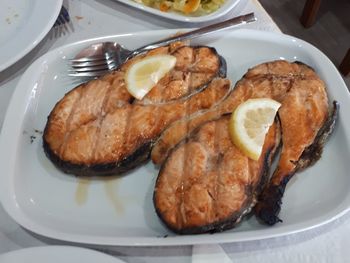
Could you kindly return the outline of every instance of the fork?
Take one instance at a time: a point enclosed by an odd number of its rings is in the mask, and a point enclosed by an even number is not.
[[[191,31],[158,41],[152,43],[132,51],[125,48],[118,43],[110,42],[95,44],[83,50],[73,59],[69,60],[71,68],[69,71],[69,76],[82,77],[97,77],[105,74],[109,71],[113,70],[119,67],[119,65],[123,63],[132,57],[145,52],[149,50],[175,42],[191,39],[201,36],[233,26],[257,21],[253,12],[245,15],[240,16]],[[85,57],[81,55],[85,53],[89,50],[96,50],[98,48],[101,54],[90,56]]]
[[[67,9],[63,6],[62,6],[59,14],[53,26],[54,27],[60,26],[70,22],[70,17]]]

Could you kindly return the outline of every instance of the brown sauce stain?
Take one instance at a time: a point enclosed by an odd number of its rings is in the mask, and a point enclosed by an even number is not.
[[[84,178],[80,179],[78,179],[78,184],[77,189],[75,195],[75,200],[78,205],[82,205],[86,203],[88,198],[88,188],[91,182],[91,180]]]
[[[119,178],[102,178],[104,185],[105,193],[107,198],[110,202],[118,215],[124,213],[125,210],[124,205],[120,197],[118,196]],[[88,196],[89,185],[91,184],[92,180],[88,178],[80,178],[82,179],[78,179],[78,183],[75,195],[75,199],[76,203],[80,206],[85,204],[87,202]]]
[[[110,179],[106,179],[104,183],[105,188],[105,192],[107,197],[112,204],[117,214],[121,214],[124,213],[125,209],[123,203],[118,195],[119,179],[112,178]]]

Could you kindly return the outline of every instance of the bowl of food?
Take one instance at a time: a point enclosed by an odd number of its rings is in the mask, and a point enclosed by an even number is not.
[[[181,0],[117,0],[117,1],[156,16],[162,17],[168,19],[175,20],[180,22],[197,23],[208,22],[219,18],[225,15],[233,9],[236,8],[247,0],[187,0],[189,1]]]

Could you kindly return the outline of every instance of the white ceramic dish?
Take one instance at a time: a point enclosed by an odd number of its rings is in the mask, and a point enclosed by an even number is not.
[[[181,245],[207,243],[219,243],[261,239],[299,232],[327,223],[348,211],[350,206],[349,149],[350,124],[345,118],[350,109],[350,96],[344,83],[337,70],[327,57],[314,47],[303,41],[286,35],[248,30],[227,31],[210,39],[198,39],[196,44],[205,44],[213,46],[226,58],[228,69],[228,76],[234,83],[241,78],[248,68],[262,62],[278,59],[299,60],[313,67],[325,81],[329,89],[330,100],[336,99],[340,102],[341,108],[339,121],[334,133],[326,145],[322,159],[314,166],[299,174],[288,184],[281,214],[283,222],[272,227],[260,225],[253,216],[234,229],[222,233],[184,236],[177,236],[168,231],[160,222],[155,213],[152,202],[152,192],[158,170],[149,163],[118,179],[105,180],[105,179],[82,183],[76,178],[59,172],[46,157],[42,149],[41,131],[45,125],[48,114],[58,100],[75,85],[66,74],[67,60],[84,47],[94,42],[109,40],[115,40],[131,48],[159,39],[176,32],[172,30],[164,30],[108,37],[84,41],[55,49],[34,62],[23,75],[14,93],[7,112],[2,131],[0,145],[0,160],[1,174],[0,195],[2,204],[11,217],[24,227],[39,234],[54,238],[83,243],[138,246],[147,245]]]
[[[60,11],[63,0],[47,0],[43,1],[39,0],[28,1],[18,0],[1,0],[0,17],[0,72],[15,63],[33,49],[44,37],[49,31],[53,25]]]
[[[182,22],[195,23],[207,22],[213,20],[217,19],[225,15],[235,7],[242,1],[247,1],[245,0],[228,0],[217,10],[210,14],[201,16],[187,16],[178,12],[171,11],[167,12],[163,12],[157,9],[146,6],[133,0],[115,0],[127,5],[143,11],[148,13],[154,15],[173,20]]]
[[[32,263],[42,262],[59,263],[77,263],[75,262],[94,263],[98,262],[101,263],[121,263],[125,262],[113,257],[93,250],[82,248],[70,246],[45,246],[41,247],[34,247],[12,251],[4,254],[0,254],[0,263],[17,263],[21,262]]]

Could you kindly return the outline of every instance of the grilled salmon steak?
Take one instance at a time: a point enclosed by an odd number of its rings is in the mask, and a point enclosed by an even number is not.
[[[161,167],[154,191],[154,202],[158,215],[166,225],[176,233],[187,234],[222,231],[232,227],[240,221],[243,216],[249,212],[256,202],[257,196],[266,179],[272,158],[279,143],[280,133],[277,124],[271,126],[265,141],[262,154],[258,161],[251,160],[237,149],[232,142],[228,130],[230,115],[226,115],[216,120],[210,121],[197,128],[188,138],[175,147]]]
[[[281,125],[281,136],[282,148],[277,168],[264,189],[255,208],[256,215],[264,222],[271,225],[279,221],[278,215],[280,211],[281,201],[287,182],[297,171],[305,168],[316,162],[320,157],[324,143],[333,130],[338,110],[338,104],[334,102],[334,111],[330,110],[325,86],[323,82],[317,75],[313,69],[302,63],[298,62],[290,63],[286,61],[275,61],[261,64],[249,70],[237,84],[229,96],[220,104],[207,111],[175,122],[165,130],[159,138],[152,151],[152,161],[157,164],[162,164],[170,152],[168,159],[172,159],[172,150],[199,126],[218,118],[223,114],[232,112],[241,103],[251,98],[270,98],[279,101],[282,105],[278,112]],[[237,175],[247,172],[248,167],[241,167],[236,170]],[[183,214],[183,209],[177,211]],[[171,218],[174,222],[179,219]],[[177,215],[178,218],[184,215]]]
[[[230,80],[219,78],[226,75],[226,64],[213,48],[205,47],[191,47],[177,44],[156,49],[128,61],[117,70],[96,80],[92,80],[75,88],[65,95],[55,106],[49,115],[43,136],[43,144],[45,152],[57,167],[67,173],[90,176],[114,174],[124,172],[140,164],[148,159],[151,148],[154,142],[168,125],[181,118],[199,111],[207,109],[219,103],[228,93],[230,89]],[[176,66],[164,76],[142,100],[135,100],[127,91],[125,81],[125,73],[132,64],[146,56],[151,56],[157,54],[170,54],[176,57]]]
[[[335,102],[333,104],[333,111],[330,110],[325,86],[322,80],[313,71],[308,74],[301,74],[295,75],[291,86],[284,98],[281,106],[278,112],[282,128],[282,148],[277,168],[274,172],[269,183],[264,190],[255,209],[256,215],[265,223],[271,225],[281,221],[278,216],[281,209],[282,199],[286,186],[291,177],[299,170],[304,169],[313,164],[320,158],[325,141],[332,131],[336,120],[339,105]],[[267,70],[263,69],[253,77],[270,74]]]
[[[297,76],[302,75],[306,77],[310,75],[316,79],[316,74],[308,67],[299,63],[289,63],[285,61],[273,61],[275,62],[266,63],[259,65],[249,70],[242,79],[238,81],[230,95],[220,104],[205,112],[175,122],[164,131],[152,150],[152,161],[157,164],[161,164],[169,151],[171,149],[189,133],[199,125],[211,119],[217,118],[223,114],[233,112],[238,105],[247,100],[253,98],[271,98],[281,103],[283,103],[285,97],[295,82],[298,78]],[[260,74],[265,68],[269,70],[270,74]]]

